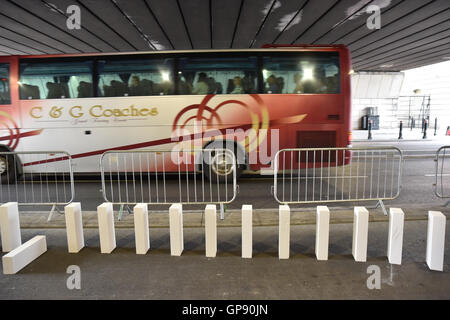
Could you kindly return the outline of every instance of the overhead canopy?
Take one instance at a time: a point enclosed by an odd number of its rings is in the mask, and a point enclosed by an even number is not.
[[[450,60],[450,0],[444,0],[32,0],[0,0],[0,55],[14,55],[137,51],[190,49],[259,48],[264,44],[345,44],[351,49],[354,71],[398,71]],[[371,29],[367,28],[367,20],[375,13],[366,11],[370,5],[377,5],[381,10],[381,29]],[[81,29],[68,29],[67,20],[74,17],[66,8],[76,4],[80,9]]]

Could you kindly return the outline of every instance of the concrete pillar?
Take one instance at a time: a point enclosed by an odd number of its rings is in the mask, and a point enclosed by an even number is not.
[[[116,241],[115,232],[113,211],[113,207],[112,203],[104,203],[97,207],[98,217],[99,232],[100,236],[100,241],[101,253],[111,253],[116,247]]]
[[[207,205],[205,211],[205,241],[206,253],[206,257],[216,257],[217,249],[217,236],[216,213],[216,205]]]
[[[243,205],[242,208],[242,258],[252,258],[252,205]]]
[[[315,253],[318,260],[328,260],[329,235],[329,228],[330,214],[329,209],[325,206],[317,206],[316,223],[316,234]]]
[[[390,208],[389,215],[389,222],[388,243],[387,254],[389,263],[394,264],[401,265],[402,257],[403,236],[404,220],[404,212],[399,208]]]
[[[23,268],[41,255],[47,251],[46,237],[42,235],[38,235],[33,238],[22,245],[21,245],[2,257],[3,267],[3,274],[15,274]]]
[[[444,255],[445,236],[446,226],[446,219],[445,215],[438,211],[429,211],[428,214],[427,242],[426,253],[426,261],[428,266],[430,270],[443,271]]]
[[[184,249],[183,225],[182,204],[172,204],[169,209],[169,214],[170,236],[170,240],[171,256],[181,256]]]
[[[85,246],[84,240],[81,205],[79,202],[75,202],[65,206],[65,215],[66,229],[68,248],[68,253],[77,253]]]
[[[361,262],[365,262],[367,258],[367,253],[368,231],[369,213],[365,207],[355,207],[354,210],[353,235],[352,252],[355,261]]]
[[[21,245],[21,235],[19,215],[18,206],[18,202],[9,202],[0,206],[0,228],[2,244],[2,248],[3,252],[8,252],[13,250]]]
[[[280,205],[279,208],[279,259],[289,259],[290,251],[290,209],[288,205]]]
[[[136,254],[146,254],[150,247],[149,225],[148,218],[148,205],[145,203],[140,203],[135,205],[134,210],[134,222],[135,236]]]

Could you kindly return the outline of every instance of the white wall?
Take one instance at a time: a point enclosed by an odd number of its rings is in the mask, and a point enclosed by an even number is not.
[[[404,78],[404,73],[400,72],[359,72],[353,74],[351,78],[352,88],[352,129],[356,130],[360,128],[361,117],[365,115],[367,106],[376,108],[380,117],[380,128],[389,128],[397,122],[393,116],[393,110],[396,106],[396,100],[399,96]]]
[[[422,94],[431,94],[431,107],[430,120],[432,126],[434,126],[434,120],[436,116],[438,119],[438,130],[442,132],[446,130],[447,126],[450,126],[450,61],[440,63],[404,71],[405,79],[401,91],[401,95],[413,95],[415,89],[420,89]]]

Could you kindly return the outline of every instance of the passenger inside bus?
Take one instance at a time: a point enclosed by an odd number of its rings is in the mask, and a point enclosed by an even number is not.
[[[267,84],[266,93],[271,93],[275,94],[277,93],[281,93],[281,89],[279,85],[280,85],[281,81],[278,79],[282,77],[277,78],[272,74],[267,78],[266,83]]]
[[[243,94],[244,92],[244,90],[242,86],[242,80],[239,76],[235,76],[233,81],[234,87],[234,88],[231,92],[231,94]]]
[[[294,75],[294,81],[295,87],[292,93],[299,94],[304,92],[303,86],[301,82],[302,78],[302,74],[299,72]]]
[[[206,73],[202,72],[200,72],[198,76],[198,78],[197,82],[192,91],[192,94],[203,95],[208,94],[208,90],[209,90],[207,77]]]
[[[328,89],[326,85],[326,80],[325,71],[323,68],[315,67],[312,72],[312,78],[304,81],[303,82],[304,93],[325,93],[329,90]]]
[[[339,82],[338,75],[336,74],[332,76],[326,78],[326,82],[328,89],[329,92],[332,93],[336,93],[339,91],[338,86],[339,86]]]
[[[133,76],[132,78],[131,76],[131,81],[129,87],[129,95],[133,96],[137,96],[141,95],[142,88],[141,85],[140,78],[137,76]]]

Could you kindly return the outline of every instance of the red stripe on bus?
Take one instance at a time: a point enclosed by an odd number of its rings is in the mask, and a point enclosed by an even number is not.
[[[213,131],[200,132],[178,137],[161,139],[134,144],[99,150],[83,153],[72,155],[72,159],[92,156],[102,154],[107,151],[121,151],[125,150],[136,149],[153,146],[160,145],[177,142],[180,142],[180,137],[183,141],[190,140],[194,140],[198,138],[197,135],[201,134],[203,136],[200,138],[206,138],[215,137],[214,133],[220,131],[223,136],[225,130],[234,129],[241,129],[246,130],[252,128],[252,124],[245,124],[245,125],[216,129]],[[288,124],[301,122],[306,115],[295,116],[287,117],[275,120],[271,120],[271,127],[274,126],[284,125]],[[69,157],[65,156],[51,159],[36,161],[23,164],[23,166],[28,166],[45,163],[67,160]]]
[[[193,134],[171,138],[167,138],[163,139],[150,141],[134,144],[122,146],[94,151],[72,155],[71,158],[73,159],[92,156],[102,154],[107,151],[117,151],[135,149],[177,142],[180,142],[180,138],[182,139],[181,141],[191,140],[195,140],[197,138],[196,135],[201,134],[203,138],[209,138],[215,136],[214,131],[212,132],[201,132]],[[23,166],[28,166],[45,163],[55,162],[60,161],[66,160],[70,157],[65,156],[56,158],[31,162],[23,164]],[[246,125],[242,126],[232,127],[220,129],[215,129],[224,134],[223,130],[231,129],[235,129],[240,128],[245,130],[246,129],[251,128],[252,125]]]
[[[38,130],[31,131],[24,133],[14,134],[7,136],[0,137],[0,141],[11,139],[15,139],[19,138],[32,136],[37,135],[39,135],[42,131],[44,129],[42,129]]]

